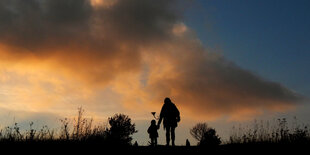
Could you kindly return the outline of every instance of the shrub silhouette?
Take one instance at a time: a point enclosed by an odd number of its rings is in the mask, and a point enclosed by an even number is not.
[[[116,143],[119,145],[131,145],[132,137],[130,136],[138,131],[136,130],[135,129],[135,124],[133,124],[132,125],[131,120],[127,115],[121,114],[116,114],[112,117],[108,118],[108,122],[110,126],[111,127],[106,129],[107,136],[107,140],[111,142],[109,143]]]
[[[207,123],[198,123],[190,130],[190,134],[198,141],[198,145],[201,146],[216,146],[220,144],[221,144],[221,142],[220,137],[216,134],[216,130],[210,127],[208,127]]]

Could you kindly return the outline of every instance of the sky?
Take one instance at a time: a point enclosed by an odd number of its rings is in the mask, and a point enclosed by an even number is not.
[[[128,114],[136,124],[139,132],[133,136],[139,144],[146,145],[148,140],[146,130],[152,119],[151,111],[159,113],[165,97],[170,97],[181,111],[181,121],[176,131],[177,136],[176,145],[184,144],[186,139],[196,143],[189,134],[189,129],[198,122],[206,122],[217,130],[220,136],[227,137],[232,125],[257,119],[271,119],[296,116],[306,123],[310,122],[308,113],[310,109],[308,99],[310,95],[309,81],[310,73],[308,68],[310,56],[309,48],[310,42],[309,36],[310,14],[308,1],[252,1],[200,0],[190,1],[174,0],[168,1],[160,0],[29,0],[1,0],[0,5],[0,120],[2,125],[11,124],[15,121],[25,124],[32,121],[38,124],[46,124],[57,127],[60,118],[67,117],[71,118],[75,116],[78,107],[83,106],[88,117],[92,117],[98,122],[102,122],[116,113]],[[164,132],[161,128],[159,142],[164,144]]]

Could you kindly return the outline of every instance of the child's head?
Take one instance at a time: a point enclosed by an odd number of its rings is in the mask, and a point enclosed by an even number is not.
[[[151,125],[156,125],[156,121],[154,120],[152,120],[151,123]]]

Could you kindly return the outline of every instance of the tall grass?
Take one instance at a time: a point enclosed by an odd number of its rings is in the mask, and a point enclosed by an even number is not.
[[[84,110],[81,106],[78,110],[78,115],[73,120],[67,119],[69,118],[60,119],[61,127],[58,129],[52,129],[45,125],[41,128],[37,130],[33,128],[34,123],[32,122],[29,123],[29,129],[24,130],[22,131],[18,123],[14,123],[14,125],[5,127],[0,130],[0,142],[49,142],[54,141],[63,142],[67,141],[68,142],[89,141],[94,140],[105,139],[105,134],[108,129],[105,125],[93,125],[93,118],[88,119],[84,117]]]
[[[233,127],[228,144],[251,144],[255,143],[276,144],[302,144],[310,142],[310,133],[308,125],[303,124],[299,124],[297,119],[295,117],[293,121],[290,126],[286,118],[281,118],[283,119],[278,119],[273,122],[267,121],[259,121],[255,120],[252,125],[248,126],[243,126],[241,125],[237,128]]]

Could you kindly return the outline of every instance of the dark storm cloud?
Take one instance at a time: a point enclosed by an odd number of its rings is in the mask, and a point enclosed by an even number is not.
[[[0,44],[10,49],[9,52],[14,53],[13,60],[17,53],[21,57],[27,57],[29,54],[45,58],[50,56],[57,57],[65,67],[73,68],[78,67],[80,76],[89,75],[94,75],[88,78],[95,82],[104,81],[111,79],[120,72],[134,71],[140,68],[140,52],[138,49],[142,42],[146,44],[153,42],[156,37],[158,41],[167,38],[169,31],[177,17],[176,13],[171,8],[172,1],[157,0],[156,2],[151,0],[144,1],[132,0],[122,0],[110,7],[98,7],[94,8],[89,0],[9,0],[5,0],[0,2],[0,17],[1,21],[0,30]]]
[[[57,45],[62,45],[66,42],[74,41],[88,34],[84,34],[85,31],[89,31],[89,23],[92,9],[89,3],[84,0],[68,0],[64,1],[58,0],[5,0],[0,2],[1,13],[0,11],[1,24],[0,28],[1,42],[14,46],[18,45],[23,48],[27,48],[33,51],[37,48],[47,46],[51,44],[54,46]]]
[[[133,40],[130,42],[141,41],[154,41],[155,38],[161,39],[169,37],[169,31],[178,18],[177,11],[173,10],[172,5],[174,1],[168,1],[160,0],[156,1],[148,0],[143,1],[137,0],[123,0],[110,7],[93,9],[89,0],[4,0],[0,2],[0,10],[1,27],[0,25],[1,42],[9,44],[13,46],[17,44],[23,47],[32,49],[38,47],[44,47],[50,45],[58,47],[62,45],[64,46],[70,44],[82,42],[90,44],[89,46],[100,46],[97,48],[102,48],[102,42],[114,43],[119,40],[127,42]],[[98,36],[102,36],[98,42]]]
[[[106,9],[100,10],[100,14],[103,20],[102,21],[105,27],[108,27],[109,31],[111,28],[114,36],[115,34],[119,39],[141,41],[143,42],[148,41],[158,41],[161,39],[169,38],[171,34],[171,29],[175,23],[180,17],[177,10],[173,7],[176,1],[174,0],[169,1],[161,0],[156,1],[150,0],[140,1],[142,0],[123,0],[116,4],[112,7]]]

